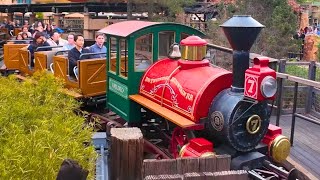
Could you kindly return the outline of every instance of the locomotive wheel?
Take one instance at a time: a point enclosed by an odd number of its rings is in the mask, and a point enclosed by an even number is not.
[[[233,147],[240,151],[249,151],[255,148],[256,146],[262,139],[266,133],[269,123],[267,108],[267,103],[260,103],[255,105],[245,102],[243,102],[238,104],[238,105],[231,121],[229,121],[228,134],[228,138]]]
[[[179,157],[179,153],[182,147],[189,142],[190,139],[195,138],[194,132],[191,130],[183,129],[179,127],[177,127],[173,130],[172,137],[170,145],[170,151],[175,158]]]

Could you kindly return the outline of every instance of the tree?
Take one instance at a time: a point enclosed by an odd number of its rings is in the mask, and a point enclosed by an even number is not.
[[[259,0],[244,0],[242,1],[238,1],[234,4],[228,4],[230,5],[223,4],[218,7],[219,13],[219,17],[218,21],[211,23],[212,29],[211,27],[209,35],[214,35],[213,39],[218,41],[213,42],[224,46],[229,44],[226,42],[223,34],[218,26],[230,18],[235,14],[244,14],[251,15],[255,19],[265,26],[255,43],[251,50],[253,52],[276,58],[286,57],[288,51],[298,51],[298,47],[295,41],[291,40],[291,38],[294,34],[297,28],[298,17],[293,10],[291,6],[288,5],[287,1],[281,0],[267,0],[263,1]],[[234,6],[230,9],[229,6]],[[227,14],[224,16],[220,14]]]
[[[264,33],[264,40],[265,46],[269,55],[275,55],[276,58],[282,58],[287,56],[287,52],[292,51],[298,51],[297,45],[294,41],[290,40],[298,28],[298,16],[294,12],[292,8],[288,5],[286,1],[280,0],[272,0],[271,4],[272,8],[271,18],[266,22],[266,29]]]
[[[148,12],[148,15],[150,20],[154,19],[165,20],[174,21],[176,15],[183,12],[183,7],[190,5],[191,5],[197,1],[193,0],[173,0],[175,1],[169,0],[128,0],[128,9],[127,13],[132,13],[133,9],[130,5],[131,3],[134,4],[145,4],[145,6],[138,6],[142,9],[136,9],[136,11],[140,11]],[[159,12],[159,8],[164,9],[164,13],[162,14],[165,16],[158,16],[158,14],[153,12]],[[129,14],[127,15],[130,16]]]

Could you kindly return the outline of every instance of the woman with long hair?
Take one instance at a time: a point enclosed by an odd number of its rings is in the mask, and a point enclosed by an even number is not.
[[[42,32],[37,32],[34,37],[34,38],[33,42],[29,45],[28,49],[31,55],[31,64],[30,64],[32,68],[34,65],[34,51],[35,53],[38,47],[50,46],[45,40],[45,38]],[[50,51],[53,49],[49,48],[45,48],[41,49],[41,51]]]

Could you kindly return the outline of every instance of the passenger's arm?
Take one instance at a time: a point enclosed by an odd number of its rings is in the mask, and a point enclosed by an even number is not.
[[[33,54],[34,53],[34,49],[32,44],[28,46],[27,50],[31,53]]]

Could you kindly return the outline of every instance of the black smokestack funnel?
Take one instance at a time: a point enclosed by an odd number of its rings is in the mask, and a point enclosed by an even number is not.
[[[232,91],[239,92],[243,92],[244,88],[244,84],[245,72],[249,67],[249,51],[260,32],[264,26],[250,16],[246,15],[234,15],[233,17],[221,25],[220,26],[223,30],[233,50],[233,76]]]

